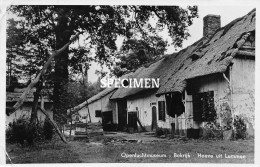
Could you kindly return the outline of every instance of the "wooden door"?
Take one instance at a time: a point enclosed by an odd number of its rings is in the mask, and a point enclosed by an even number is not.
[[[157,126],[157,117],[156,106],[153,106],[152,109],[152,123],[151,130],[154,131],[156,130]]]
[[[118,111],[118,130],[123,130],[127,128],[127,101],[124,99],[120,100],[117,101]]]
[[[133,130],[137,130],[137,112],[128,112],[128,128],[133,128]]]

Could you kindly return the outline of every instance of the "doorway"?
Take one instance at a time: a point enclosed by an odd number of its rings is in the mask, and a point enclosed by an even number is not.
[[[132,128],[134,131],[137,130],[137,112],[128,112],[128,128]]]
[[[152,109],[152,120],[151,131],[156,131],[157,125],[157,117],[156,106],[153,106]]]
[[[123,131],[127,129],[127,101],[124,99],[119,100],[117,101],[118,111],[118,129],[119,131]]]

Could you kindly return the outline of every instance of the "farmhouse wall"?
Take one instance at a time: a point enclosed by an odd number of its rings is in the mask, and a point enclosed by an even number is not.
[[[28,120],[31,116],[32,106],[32,102],[24,102],[24,103],[21,108],[17,110],[17,111],[13,113],[9,116],[6,116],[6,127],[8,127],[9,123],[10,123],[18,119],[19,118],[23,117],[24,118],[28,118]],[[49,117],[53,118],[52,105],[51,103],[45,103],[44,105],[46,112],[51,116]],[[38,119],[41,123],[42,122],[44,121],[46,116],[39,110],[37,112]],[[12,106],[11,102],[10,104],[7,103],[7,105],[8,105]]]
[[[236,58],[234,59],[233,60],[232,73],[231,75],[232,79],[231,84],[232,82],[233,96],[233,104],[234,114],[244,118],[246,122],[247,126],[250,130],[254,129],[254,122],[255,100],[255,59]]]

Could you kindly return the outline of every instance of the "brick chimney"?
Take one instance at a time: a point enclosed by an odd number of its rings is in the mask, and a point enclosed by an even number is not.
[[[203,36],[206,37],[211,37],[215,33],[217,29],[221,28],[221,24],[220,15],[214,15],[210,14],[206,16],[203,19],[204,23],[203,32]]]

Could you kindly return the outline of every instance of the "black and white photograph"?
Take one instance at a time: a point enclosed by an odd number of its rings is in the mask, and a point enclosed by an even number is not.
[[[56,1],[49,3],[26,1],[22,3],[15,1],[3,4],[0,11],[1,27],[1,71],[2,111],[1,122],[3,141],[1,141],[2,153],[0,158],[3,164],[81,164],[88,165],[100,163],[154,163],[215,164],[234,164],[253,165],[257,163],[255,142],[257,127],[256,110],[256,74],[257,68],[255,55],[256,51],[256,3],[243,3],[223,5],[214,3],[210,4],[177,3],[173,1],[144,3],[130,3],[126,1],[119,3],[95,3],[78,1],[82,3]]]

